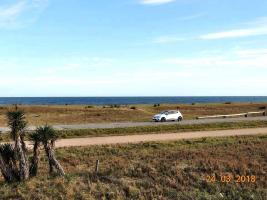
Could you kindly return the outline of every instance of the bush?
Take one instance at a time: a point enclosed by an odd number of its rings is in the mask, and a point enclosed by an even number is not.
[[[108,108],[120,108],[122,106],[117,104],[112,104],[108,106],[110,107]]]
[[[266,108],[266,106],[263,106],[259,107],[259,110],[265,110]]]
[[[131,199],[140,199],[140,193],[138,189],[139,188],[136,188],[132,186],[128,186],[124,188],[125,196]]]
[[[86,106],[85,105],[85,109],[90,108],[94,108],[94,106],[90,105]],[[103,106],[103,108],[104,108],[104,107]]]
[[[134,110],[138,109],[134,106],[131,106],[130,109]]]

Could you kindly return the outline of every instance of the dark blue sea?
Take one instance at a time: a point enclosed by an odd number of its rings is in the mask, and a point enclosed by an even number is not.
[[[162,103],[175,104],[181,104],[204,103],[214,103],[237,102],[267,102],[267,96],[213,96],[215,97],[207,96],[191,97],[186,97],[0,97],[0,105],[22,104],[23,105],[64,105],[66,104],[70,105],[74,104],[93,105],[112,105],[117,104],[121,105],[136,104],[158,104]]]

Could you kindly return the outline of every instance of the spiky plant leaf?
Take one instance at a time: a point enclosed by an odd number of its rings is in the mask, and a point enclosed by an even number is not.
[[[29,134],[29,139],[34,142],[38,142],[37,143],[41,142],[40,134],[36,131],[34,132]]]
[[[21,131],[21,134],[26,127],[27,125],[26,117],[24,112],[20,110],[15,110],[17,111],[10,111],[5,115],[7,115],[8,125],[10,127],[11,131],[11,137],[14,139]]]
[[[37,128],[35,134],[32,135],[32,139],[35,139],[44,144],[46,144],[50,142],[53,142],[58,139],[57,132],[50,126],[46,126],[48,125],[41,127],[39,127]]]

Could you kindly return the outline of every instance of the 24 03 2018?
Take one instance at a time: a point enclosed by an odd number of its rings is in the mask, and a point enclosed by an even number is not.
[[[257,177],[254,175],[234,175],[224,174],[222,175],[217,176],[215,175],[207,175],[206,177],[206,181],[209,183],[221,182],[222,183],[229,183],[233,182],[240,183],[255,183],[257,181]]]

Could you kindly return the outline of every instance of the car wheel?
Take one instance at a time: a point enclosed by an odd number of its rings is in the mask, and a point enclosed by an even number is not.
[[[182,121],[182,117],[179,117],[177,121],[179,122]]]
[[[162,117],[164,118],[161,118],[161,122],[166,122],[166,118]]]

